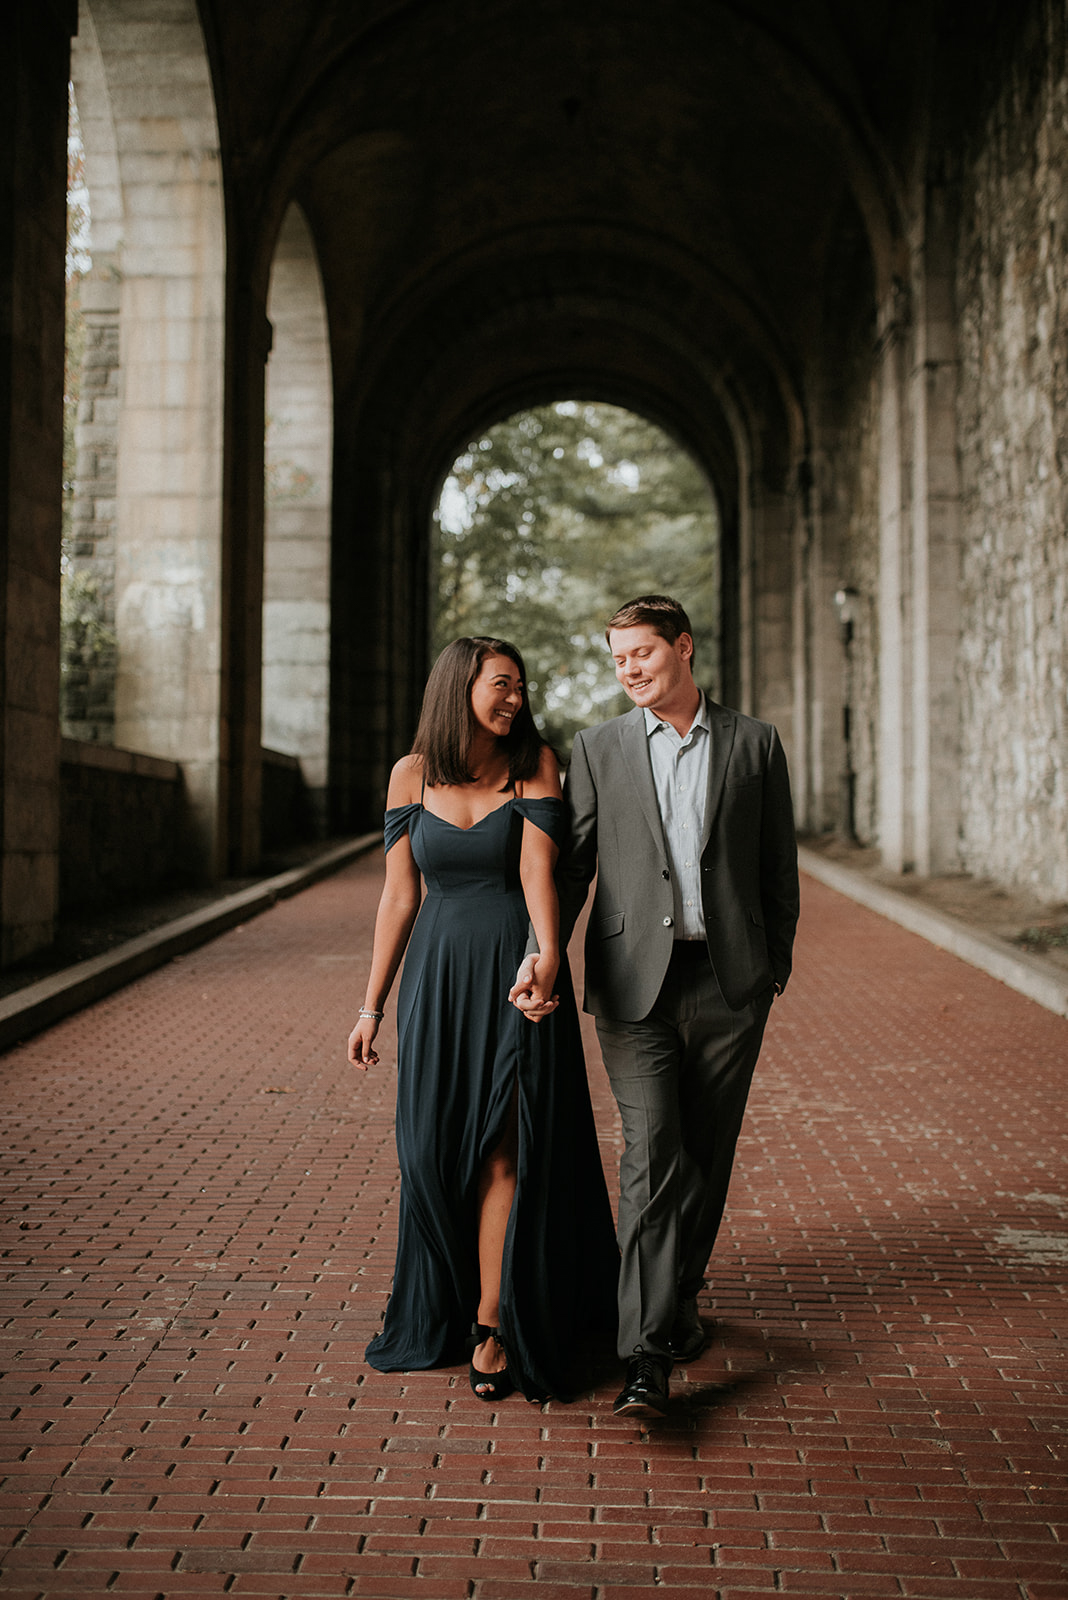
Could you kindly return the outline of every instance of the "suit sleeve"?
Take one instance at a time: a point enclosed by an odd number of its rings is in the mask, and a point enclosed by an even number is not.
[[[583,906],[596,869],[596,829],[597,797],[580,732],[575,740],[563,790],[568,813],[568,833],[561,849],[554,875],[559,901],[559,941],[561,954],[565,951]],[[531,925],[523,956],[537,955],[538,943]]]
[[[560,950],[566,948],[584,904],[597,867],[597,792],[581,732],[576,737],[564,785],[564,794],[569,816],[569,835],[557,864],[556,875],[560,906]]]
[[[775,981],[780,990],[784,989],[791,971],[793,942],[799,914],[799,894],[796,834],[786,758],[777,731],[773,729],[766,770],[760,846],[760,888],[770,963]]]

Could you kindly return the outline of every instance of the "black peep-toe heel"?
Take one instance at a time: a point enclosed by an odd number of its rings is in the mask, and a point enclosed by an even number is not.
[[[500,1348],[504,1348],[499,1329],[477,1323],[472,1326],[471,1348],[472,1358],[469,1368],[469,1380],[472,1391],[478,1399],[487,1402],[502,1400],[514,1391],[515,1384],[506,1367],[498,1372],[484,1373],[474,1365],[473,1354],[478,1345],[492,1338]]]

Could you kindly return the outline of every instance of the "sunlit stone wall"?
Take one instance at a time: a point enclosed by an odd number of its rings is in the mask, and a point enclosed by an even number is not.
[[[962,361],[959,410],[964,516],[960,690],[962,710],[961,852],[965,867],[1005,883],[1031,887],[1048,899],[1068,899],[1068,452],[1064,434],[1068,390],[1068,82],[1051,71],[1045,57],[1018,66],[980,131],[964,177],[957,290]]]

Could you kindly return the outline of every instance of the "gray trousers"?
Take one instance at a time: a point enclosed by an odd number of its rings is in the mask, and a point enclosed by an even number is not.
[[[618,1236],[621,1253],[618,1354],[627,1360],[637,1348],[668,1357],[667,1342],[679,1297],[699,1292],[725,1206],[737,1139],[774,992],[770,988],[738,1012],[724,1003],[703,943],[677,945],[652,1013],[637,1023],[595,1019],[603,1059],[621,1115],[625,1146],[621,1161]]]

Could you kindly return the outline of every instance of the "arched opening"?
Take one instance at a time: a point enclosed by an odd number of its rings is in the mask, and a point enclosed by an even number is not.
[[[692,620],[701,680],[715,699],[721,695],[722,597],[719,516],[707,479],[694,459],[654,422],[619,406],[588,400],[565,399],[513,414],[484,430],[454,461],[438,500],[431,543],[431,654],[461,633],[482,633],[514,639],[524,653],[535,709],[551,742],[564,754],[578,729],[616,714],[625,704],[605,648],[604,621],[619,605],[639,593],[668,592],[684,600]]]
[[[81,0],[70,69],[80,117],[92,214],[92,268],[82,284],[82,307],[94,338],[107,391],[80,423],[79,462],[99,475],[77,498],[89,519],[75,534],[105,596],[113,593],[117,655],[114,683],[114,742],[130,750],[181,762],[192,827],[183,851],[187,868],[198,876],[215,876],[219,861],[222,455],[225,242],[214,97],[200,23],[193,0],[175,0],[164,19],[142,20],[125,0]]]
[[[642,279],[643,299],[625,260],[552,249],[536,232],[511,244],[507,267],[476,252],[431,294],[420,295],[351,380],[338,372],[339,409],[332,677],[331,781],[338,827],[369,827],[379,814],[389,768],[410,741],[428,665],[431,608],[429,539],[433,515],[449,465],[466,442],[480,439],[491,423],[531,407],[577,396],[633,410],[663,428],[699,461],[719,508],[720,694],[724,702],[778,722],[793,759],[792,620],[788,606],[770,606],[765,596],[789,585],[797,522],[792,463],[797,449],[796,407],[769,341],[747,323],[740,331],[716,315],[682,329],[675,309],[688,292],[665,260]],[[364,605],[367,593],[375,594],[373,628],[357,640],[344,626],[345,607]],[[717,310],[727,290],[709,280],[707,305]],[[744,386],[738,370],[747,350],[751,371]]]
[[[114,317],[99,315],[93,279],[91,196],[86,181],[85,151],[77,100],[70,84],[67,153],[67,216],[61,600],[60,719],[63,736],[108,745],[113,739],[115,666],[114,603],[114,515],[118,356],[118,327]]]
[[[330,560],[332,390],[327,321],[314,244],[302,211],[292,204],[285,216],[273,260],[267,306],[273,336],[266,377],[265,514],[262,707],[264,759],[263,840],[264,847],[311,827],[319,833],[325,829],[329,704]]]

